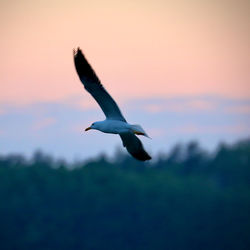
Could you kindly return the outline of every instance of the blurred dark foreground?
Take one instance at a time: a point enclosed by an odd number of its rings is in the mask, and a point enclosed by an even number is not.
[[[168,154],[159,156],[157,162],[144,164],[132,159],[128,155],[117,154],[116,159],[110,161],[103,157],[83,163],[78,162],[70,165],[63,161],[56,161],[38,151],[31,160],[16,155],[0,157],[0,249],[7,250],[37,250],[64,250],[113,249],[117,250],[130,249],[155,250],[159,249],[170,250],[214,250],[221,249],[232,250],[250,249],[250,140],[245,140],[231,146],[221,145],[215,153],[209,154],[199,147],[197,143],[191,143],[185,146],[178,145]]]

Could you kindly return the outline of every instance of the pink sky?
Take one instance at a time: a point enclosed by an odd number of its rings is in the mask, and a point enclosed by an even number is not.
[[[73,64],[72,51],[74,47],[80,46],[99,76],[105,86],[114,97],[121,101],[136,97],[161,97],[193,95],[216,95],[233,98],[250,98],[250,80],[249,67],[250,51],[248,1],[139,1],[31,1],[25,0],[15,1],[0,1],[0,28],[1,32],[0,49],[0,97],[1,103],[8,103],[16,105],[47,101],[55,101],[66,102],[75,98],[88,99],[84,105],[90,105],[94,102],[87,96],[78,79]]]

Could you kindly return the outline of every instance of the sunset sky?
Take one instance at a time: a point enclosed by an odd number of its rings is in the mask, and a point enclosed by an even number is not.
[[[41,1],[19,0],[2,0],[0,6],[0,154],[13,153],[22,153],[29,155],[38,148],[57,157],[64,157],[71,160],[87,158],[105,152],[111,155],[118,148],[122,148],[119,137],[100,133],[96,131],[83,132],[85,128],[95,121],[104,119],[102,112],[90,95],[85,91],[77,76],[73,63],[72,48],[80,47],[95,70],[103,84],[118,103],[129,123],[140,123],[153,139],[143,139],[146,149],[154,155],[166,151],[176,143],[197,140],[206,147],[212,149],[221,141],[231,142],[250,136],[250,28],[249,1],[191,0],[164,1],[159,0],[109,1],[67,1],[45,0]]]

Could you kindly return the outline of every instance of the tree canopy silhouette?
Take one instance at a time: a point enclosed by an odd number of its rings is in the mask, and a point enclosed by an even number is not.
[[[230,146],[222,144],[218,147],[217,151],[210,154],[200,147],[196,142],[192,142],[187,145],[178,145],[171,150],[169,154],[162,155],[152,164],[138,162],[130,157],[119,154],[112,161],[103,156],[84,162],[70,163],[55,160],[51,157],[40,152],[36,152],[31,160],[19,155],[0,156],[0,243],[1,249],[9,250],[18,249],[61,249],[112,249],[150,249],[195,250],[250,249],[250,194],[250,140],[245,140]]]

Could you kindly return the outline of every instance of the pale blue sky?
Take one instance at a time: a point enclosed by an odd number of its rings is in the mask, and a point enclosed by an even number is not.
[[[141,124],[152,138],[152,140],[141,137],[146,148],[150,152],[155,156],[160,152],[166,152],[175,144],[181,142],[188,142],[195,139],[208,149],[214,149],[219,142],[226,142],[231,143],[250,136],[250,100],[246,99],[232,99],[208,96],[200,97],[192,97],[141,99],[132,99],[125,102],[121,105],[124,114],[129,122]],[[0,115],[0,150],[1,154],[13,153],[22,153],[29,156],[38,148],[45,152],[57,157],[63,157],[69,160],[84,159],[97,155],[104,152],[111,156],[117,148],[123,150],[119,136],[103,134],[98,131],[92,131],[84,132],[85,128],[95,121],[104,119],[101,109],[96,105],[91,108],[86,109],[68,101],[63,103],[38,103],[31,105],[26,105],[19,107],[8,105],[2,105],[2,109]]]

